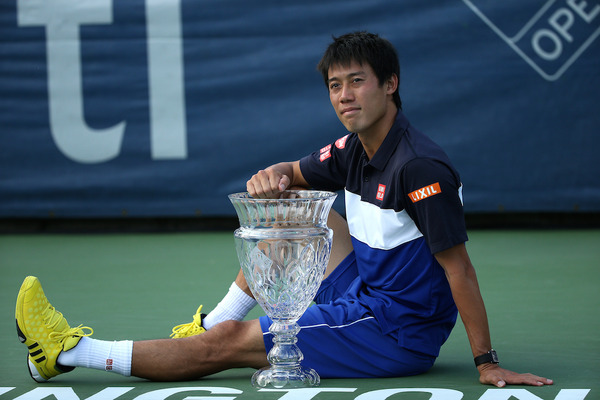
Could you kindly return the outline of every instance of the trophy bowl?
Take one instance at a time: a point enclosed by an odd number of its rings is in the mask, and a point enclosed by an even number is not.
[[[299,387],[316,386],[321,382],[317,371],[302,366],[303,355],[297,344],[297,335],[300,330],[297,322],[313,300],[322,281],[330,255],[333,233],[326,223],[332,205],[337,195],[331,192],[307,190],[288,190],[276,199],[254,199],[247,192],[228,195],[239,217],[240,227],[234,233],[237,255],[246,280],[256,300],[273,322],[269,329],[273,336],[273,346],[267,356],[270,366],[259,370],[252,376],[252,386],[257,387]]]

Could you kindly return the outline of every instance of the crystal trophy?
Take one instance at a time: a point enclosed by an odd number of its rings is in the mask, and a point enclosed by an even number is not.
[[[326,225],[328,215],[337,194],[331,192],[307,190],[286,191],[277,199],[254,199],[247,193],[237,193],[229,196],[239,218],[240,226],[234,233],[238,258],[246,280],[256,300],[273,322],[269,329],[273,336],[274,345],[267,355],[270,366],[256,371],[252,378],[252,386],[257,387],[306,387],[319,385],[320,378],[317,372],[301,365],[304,357],[297,344],[297,335],[300,330],[297,322],[313,300],[322,281],[330,255],[333,233]]]

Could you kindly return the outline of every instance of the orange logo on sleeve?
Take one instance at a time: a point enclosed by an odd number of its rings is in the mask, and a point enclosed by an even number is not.
[[[412,192],[408,194],[409,197],[413,203],[415,203],[431,196],[441,193],[441,189],[438,181],[435,183],[427,186]]]

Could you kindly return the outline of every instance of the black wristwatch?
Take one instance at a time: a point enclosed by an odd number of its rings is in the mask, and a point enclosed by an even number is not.
[[[478,356],[474,358],[475,366],[479,366],[479,365],[487,363],[498,364],[499,362],[498,357],[496,351],[492,349],[488,352],[482,355]]]

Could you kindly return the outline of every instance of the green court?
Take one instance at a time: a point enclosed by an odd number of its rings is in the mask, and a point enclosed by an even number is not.
[[[51,303],[66,316],[72,326],[82,323],[94,328],[96,338],[141,340],[168,336],[173,325],[188,321],[201,303],[207,311],[216,305],[234,278],[239,267],[233,243],[233,232],[141,234],[37,235],[0,235],[0,344],[2,359],[0,366],[0,399],[103,399],[107,398],[174,399],[360,399],[520,399],[535,400],[600,399],[600,230],[476,230],[470,232],[469,250],[478,274],[490,321],[493,343],[503,366],[521,372],[530,372],[554,379],[555,385],[546,387],[510,387],[500,390],[479,384],[464,329],[459,322],[432,370],[427,374],[408,378],[345,380],[322,380],[319,391],[258,391],[250,386],[251,369],[231,370],[192,382],[156,383],[104,372],[78,369],[41,386],[30,378],[25,365],[26,352],[15,333],[14,308],[18,290],[25,275],[39,276]],[[258,306],[249,317],[260,316]]]

